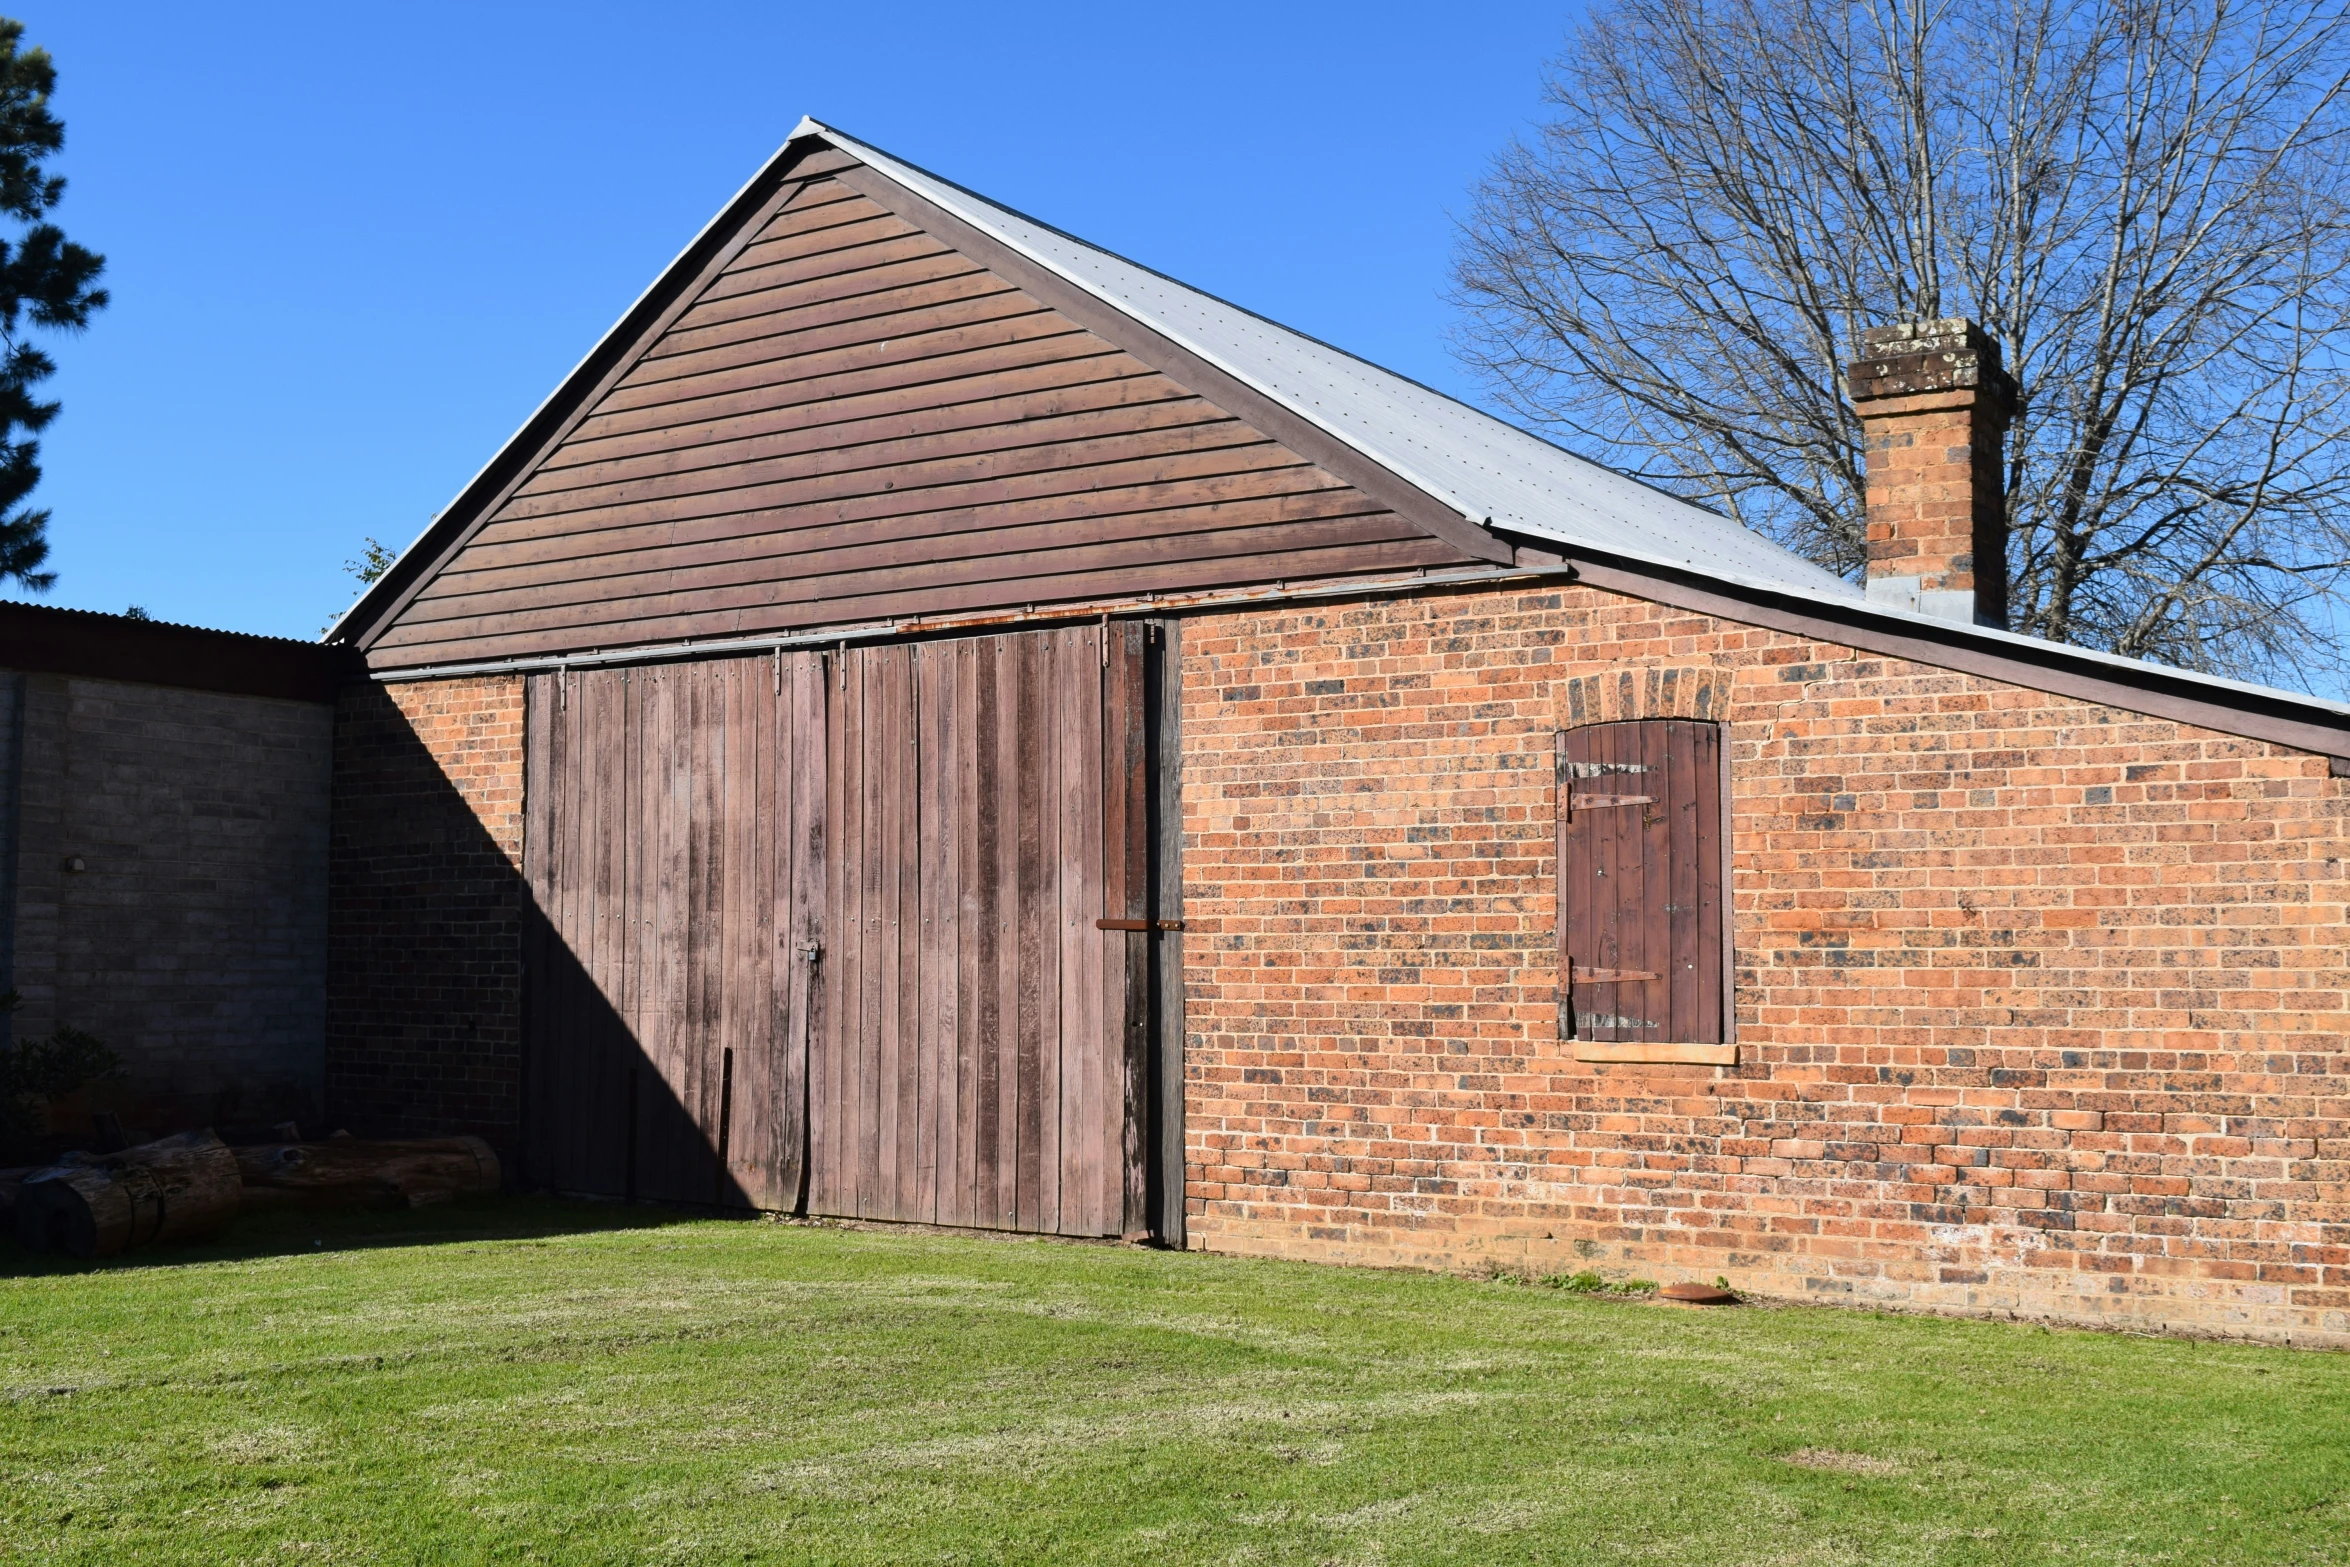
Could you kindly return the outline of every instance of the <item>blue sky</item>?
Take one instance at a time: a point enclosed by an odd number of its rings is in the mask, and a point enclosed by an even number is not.
[[[311,638],[357,591],[343,567],[370,535],[399,547],[414,536],[806,112],[1094,241],[1461,396],[1476,393],[1445,351],[1450,228],[1487,158],[1538,112],[1539,69],[1564,38],[1566,6],[1482,4],[1464,12],[1384,5],[989,6],[165,4],[21,0],[7,8],[58,61],[70,191],[59,218],[69,235],[107,254],[115,303],[84,336],[54,345],[65,411],[43,444],[58,604]]]

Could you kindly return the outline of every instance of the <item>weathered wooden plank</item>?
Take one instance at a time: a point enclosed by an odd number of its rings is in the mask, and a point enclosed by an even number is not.
[[[572,1047],[580,1076],[571,1095],[576,1107],[571,1169],[579,1183],[565,1189],[626,1196],[631,1124],[624,1124],[624,1063],[612,1038],[614,997],[607,914],[614,876],[606,818],[614,807],[601,788],[615,773],[613,711],[598,681],[576,671],[565,676],[569,688],[564,698],[572,715],[569,737],[575,763],[564,790],[576,814],[580,872],[565,936],[580,964],[572,988],[576,1033]],[[606,1179],[591,1182],[588,1175],[600,1162],[609,1170]]]
[[[883,925],[893,912],[894,866],[890,861],[893,789],[889,725],[894,713],[885,648],[876,646],[848,650],[860,678],[864,800],[861,807],[860,895],[863,923],[860,935],[860,1031],[855,1046],[856,1075],[848,1087],[854,1108],[850,1134],[854,1155],[854,1214],[880,1216],[880,1075],[885,1003],[895,993]]]
[[[1041,306],[1009,288],[985,292],[958,288],[954,298],[897,309],[843,313],[843,319],[818,323],[799,318],[750,317],[665,338],[659,356],[648,355],[627,385],[641,385],[729,369],[738,364],[797,359],[805,370],[820,356],[838,356],[857,351],[856,364],[876,364],[931,357],[946,333],[1042,316]],[[924,352],[899,352],[903,339],[917,339]]]
[[[1080,472],[1105,484],[1126,484],[1263,468],[1303,466],[1292,455],[1231,420],[1193,418],[1166,429],[1117,430],[1095,436],[987,451],[957,450],[915,461],[867,467],[858,456],[823,453],[766,464],[783,475],[768,480],[754,473],[748,479],[682,493],[660,493],[675,487],[668,479],[614,488],[624,499],[601,498],[592,492],[568,492],[517,499],[500,513],[499,522],[519,526],[563,516],[590,528],[616,511],[635,523],[862,499],[918,491],[944,493],[946,506],[1009,498],[999,494],[958,495],[969,487]],[[1239,466],[1226,466],[1232,453],[1259,454]]]
[[[891,785],[897,813],[891,856],[897,873],[892,893],[891,937],[895,956],[893,982],[896,1023],[895,1057],[885,1072],[883,1094],[890,1133],[881,1166],[892,1214],[920,1220],[928,1213],[916,1184],[922,1126],[919,1104],[921,1061],[920,1039],[921,853],[918,781],[922,763],[919,748],[918,686],[914,676],[915,646],[892,645],[896,708]]]
[[[1054,594],[1015,591],[1032,582],[1058,588],[1121,566],[1194,586],[1212,586],[1254,559],[1248,545],[1264,540],[1263,525],[1153,529],[1151,513],[1071,526],[1092,536],[1088,546],[1061,551],[1031,547],[1035,534],[1009,529],[996,536],[943,535],[934,542],[940,557],[998,562],[990,573],[958,584],[952,606],[1049,602]],[[782,557],[774,569],[788,580],[763,593],[760,583],[723,580],[739,572],[756,572],[759,562],[697,566],[712,593],[726,589],[729,609],[787,609],[792,605],[876,600],[928,591],[918,548],[911,539],[882,551],[892,563],[865,571],[835,569],[851,557],[827,550],[800,558],[796,569]],[[1335,549],[1369,550],[1380,567],[1420,562],[1418,543],[1385,514],[1340,514],[1322,517],[1290,516],[1284,541],[1294,547],[1278,558],[1330,575],[1343,575],[1345,562],[1328,556]],[[604,626],[644,624],[639,614],[660,605],[587,599],[565,606],[558,583],[534,587],[536,608],[526,599],[505,606],[507,613],[538,615],[530,630],[570,627],[586,632]],[[446,613],[418,623],[400,646],[443,640],[493,606],[454,596],[436,602]],[[1293,511],[1336,510],[1307,497]],[[619,637],[595,637],[591,645],[612,645]],[[560,611],[578,609],[580,618],[566,620]]]
[[[800,255],[755,260],[746,252],[696,300],[696,310],[760,291],[790,292],[859,274],[956,255],[953,251],[909,225],[903,234],[876,238],[860,244],[819,247]]]
[[[863,212],[844,202],[821,214],[827,220],[818,225],[813,214],[791,228],[779,228],[778,221],[771,221],[742,251],[727,275],[736,276],[756,269],[830,253],[855,250],[879,241],[918,235],[920,231],[902,219],[868,204]]]
[[[709,873],[716,884],[712,904],[720,957],[713,967],[717,988],[708,1008],[721,1051],[733,1057],[732,1083],[723,1082],[719,1124],[721,1158],[717,1200],[731,1206],[754,1206],[754,1185],[740,1173],[761,1163],[755,1151],[768,1128],[757,1104],[766,1066],[768,974],[761,960],[771,958],[774,943],[765,918],[766,866],[760,825],[773,817],[774,794],[763,786],[758,711],[772,712],[771,700],[754,704],[746,675],[756,670],[760,698],[768,695],[766,660],[725,659],[717,696],[722,728],[719,758],[718,816],[709,839],[716,859]]]
[[[1100,1234],[1116,1226],[1104,1213],[1105,1185],[1111,1169],[1104,1134],[1109,1088],[1106,1073],[1109,1040],[1104,1037],[1103,948],[1113,938],[1094,925],[1105,906],[1103,813],[1105,801],[1102,712],[1106,625],[1055,633],[1059,666],[1053,687],[1064,715],[1059,725],[1059,957],[1061,968],[1061,1086],[1062,1197],[1056,1228],[1065,1233]]]
[[[824,1034],[828,990],[827,855],[832,826],[825,814],[828,788],[827,715],[831,684],[823,655],[803,652],[785,656],[794,807],[788,852],[791,857],[791,945],[781,960],[789,967],[795,1006],[786,1018],[786,1068],[781,1096],[786,1112],[781,1186],[796,1208],[805,1208],[807,1184],[807,1106],[813,1083],[810,1054]]]
[[[987,318],[959,324],[926,327],[897,318],[884,318],[848,335],[851,341],[832,346],[806,341],[801,334],[762,334],[641,365],[614,393],[614,408],[640,405],[651,391],[691,397],[715,387],[731,391],[751,379],[763,385],[790,385],[903,364],[917,377],[938,364],[982,351],[1032,343],[1078,344],[1080,340],[1062,319],[1037,309],[1018,313],[998,311]]]
[[[622,427],[599,433],[586,428],[548,458],[550,471],[644,453],[721,451],[728,442],[820,430],[844,430],[849,440],[869,424],[901,418],[942,418],[971,410],[974,424],[996,423],[989,410],[1002,408],[1006,419],[1018,418],[1026,400],[1127,381],[1160,390],[1175,385],[1118,353],[1105,353],[1036,365],[984,377],[903,385],[813,402],[802,400],[792,388],[768,389],[735,400],[733,410],[707,405],[656,410],[662,417],[631,416]],[[1176,387],[1171,395],[1191,395]]]
[[[1697,724],[1679,721],[1660,725],[1666,757],[1666,785],[1660,801],[1667,819],[1661,830],[1667,844],[1669,893],[1662,953],[1670,962],[1660,988],[1666,993],[1666,1026],[1660,1037],[1667,1042],[1694,1042],[1707,1038],[1700,1022],[1702,987],[1698,970],[1700,916],[1698,827],[1700,742]]]
[[[1157,664],[1148,748],[1155,753],[1151,777],[1153,914],[1176,925],[1153,937],[1156,1022],[1153,1094],[1158,1192],[1157,1237],[1163,1245],[1185,1246],[1188,1198],[1185,1120],[1185,1007],[1181,708],[1182,700],[1181,620],[1156,622],[1154,644],[1146,653],[1146,681]]]
[[[861,167],[860,162],[851,155],[828,146],[810,147],[800,153],[789,169],[792,176],[809,180],[812,184],[821,183],[819,177]]]
[[[649,471],[645,461],[560,470],[534,482],[503,515],[519,519],[531,516],[590,512],[827,476],[882,472],[893,489],[928,483],[922,464],[961,464],[947,472],[948,483],[962,476],[979,457],[1042,450],[1083,465],[1114,447],[1096,443],[1135,442],[1159,432],[1203,432],[1217,427],[1228,434],[1241,428],[1198,399],[1169,399],[1027,418],[980,428],[921,430],[853,443],[840,441],[836,431],[794,442],[798,449],[757,456],[736,450],[722,463]],[[1252,435],[1225,444],[1254,444]]]
[[[1249,547],[1268,544],[1273,525],[1262,524],[1162,536],[1123,518],[1099,526],[1099,541],[1063,550],[1044,548],[924,561],[910,548],[867,570],[801,571],[784,580],[727,581],[729,566],[677,571],[658,591],[640,591],[624,602],[634,615],[646,617],[922,592],[938,596],[993,588],[996,602],[1048,602],[1051,596],[995,588],[1119,569],[1138,574],[1156,566],[1229,559],[1264,559],[1276,552]],[[600,607],[606,600],[580,597],[579,584],[557,583],[478,594],[447,593],[419,606],[403,630],[421,631],[450,621],[501,620],[516,633],[581,622],[574,611]],[[1416,539],[1392,536],[1382,513],[1278,525],[1280,542],[1294,546],[1287,554],[1337,548],[1412,547]]]
[[[982,643],[974,639],[953,640],[952,689],[953,740],[945,791],[954,827],[952,860],[955,894],[953,1018],[944,1036],[953,1064],[952,1165],[952,1224],[978,1225],[987,1219],[979,1193],[978,1139],[983,1096],[992,1086],[992,1075],[983,1077],[978,1012],[982,966],[981,924],[994,915],[982,884],[983,853],[980,830],[980,746],[979,698]]]
[[[1732,842],[1728,758],[1730,736],[1726,726],[1716,725],[1707,734],[1714,780],[1701,794],[1699,868],[1701,908],[1698,961],[1710,974],[1702,1022],[1710,1022],[1711,1031],[1699,1039],[1735,1043],[1734,964],[1732,945],[1732,917],[1727,886]]]
[[[635,670],[619,670],[620,738],[613,752],[615,819],[609,824],[615,888],[605,911],[612,942],[611,996],[614,1014],[611,1037],[614,1056],[627,1069],[627,1195],[632,1199],[651,1190],[645,1156],[648,1146],[658,1147],[647,1124],[647,1099],[657,1099],[657,1063],[647,1059],[639,1002],[644,966],[642,959],[643,908],[650,896],[643,862],[648,846],[641,826],[645,789],[641,770],[644,684]]]
[[[820,1026],[812,1031],[808,1083],[807,1211],[818,1215],[842,1212],[837,1185],[841,1161],[836,1130],[840,1112],[840,1071],[853,1030],[847,1021],[858,1007],[852,952],[857,933],[847,879],[856,861],[852,799],[856,772],[855,727],[849,719],[853,699],[847,685],[848,660],[838,653],[827,658],[825,680],[825,945],[819,961],[823,1003]]]
[[[1059,875],[1063,838],[1071,826],[1062,807],[1059,764],[1071,738],[1059,722],[1053,697],[1062,677],[1054,655],[1069,632],[1032,633],[1037,646],[1028,675],[1033,684],[1025,711],[1037,750],[1035,851],[1028,870],[1031,905],[1029,916],[1035,967],[1024,1001],[1034,1012],[1034,1104],[1038,1141],[1033,1224],[1049,1231],[1060,1230],[1064,1172],[1062,1129],[1069,987],[1076,976],[1067,972],[1061,940],[1067,917]]]
[[[1115,824],[1104,829],[1117,879],[1112,907],[1137,917],[1148,917],[1150,838],[1147,732],[1148,694],[1145,666],[1148,626],[1128,621],[1115,629],[1105,710],[1107,797],[1115,805]],[[1149,934],[1111,940],[1104,988],[1113,1012],[1107,1021],[1118,1056],[1114,1113],[1117,1169],[1116,1214],[1119,1234],[1130,1240],[1144,1239],[1153,1227],[1149,1212],[1150,1058]]]
[[[552,624],[509,634],[494,618],[441,623],[427,634],[388,638],[369,654],[372,667],[397,668],[491,657],[518,657],[582,647],[659,644],[681,638],[766,633],[832,625],[851,626],[903,616],[938,616],[1019,607],[1027,596],[1012,597],[1004,585],[990,582],[939,590],[837,596],[810,604],[738,605],[716,614],[685,610],[635,619],[623,605],[597,620]],[[1036,603],[1204,591],[1258,582],[1271,575],[1286,580],[1332,579],[1442,564],[1451,558],[1439,548],[1408,539],[1327,550],[1201,558],[1142,567],[1117,567],[1031,579]]]
[[[952,1223],[951,1179],[953,1050],[950,1030],[953,986],[952,935],[954,920],[954,825],[946,791],[951,787],[950,668],[953,644],[919,644],[913,649],[916,669],[917,767],[918,818],[921,862],[919,899],[920,931],[919,962],[920,1020],[917,1070],[919,1142],[913,1182],[934,1222]]]
[[[995,394],[1000,376],[1051,369],[1086,371],[1107,368],[1131,373],[1138,364],[1106,345],[1073,333],[980,347],[911,361],[853,368],[820,377],[796,376],[790,364],[749,366],[683,386],[671,384],[648,388],[628,405],[602,404],[586,433],[601,437],[760,413],[785,405],[839,403],[903,393],[913,406],[942,406]]]
[[[809,178],[762,224],[752,244],[797,234],[814,232],[839,223],[857,221],[885,210],[867,196],[832,178]]]
[[[826,333],[846,333],[856,341],[900,323],[919,331],[940,314],[974,302],[1023,297],[989,273],[973,272],[878,289],[870,293],[787,308],[735,308],[703,324],[688,328],[695,341],[770,339],[818,341]],[[758,413],[807,402],[807,379],[786,375],[730,378],[720,386],[700,385],[685,389],[674,399],[632,399],[623,407],[600,401],[583,414],[573,438],[592,442],[675,427],[695,419]],[[831,393],[879,397],[940,382],[934,369],[882,365],[865,385],[828,388]],[[1119,352],[1103,341],[1094,357],[1116,357]],[[1150,373],[1137,360],[1122,360],[1134,373]],[[712,400],[733,398],[731,405]]]
[[[639,362],[626,386],[672,385],[686,401],[712,394],[711,378],[731,378],[739,368],[765,366],[754,385],[788,389],[810,380],[866,368],[910,366],[900,379],[916,387],[939,379],[920,370],[923,363],[943,356],[951,333],[1001,329],[1009,324],[1058,325],[1053,335],[1068,335],[1067,323],[1042,310],[1032,299],[981,274],[802,310],[741,317],[665,338],[662,353]],[[626,423],[642,423],[641,413],[599,407],[598,416]],[[590,444],[615,437],[599,430],[583,435]],[[632,398],[638,410],[651,404]]]
[[[860,297],[978,273],[981,269],[954,252],[940,248],[917,257],[800,282],[715,296],[705,295],[678,318],[677,325],[691,329],[755,315],[836,303]]]
[[[1066,414],[1187,399],[1189,395],[1162,378],[1122,371],[1116,363],[1098,358],[1052,363],[1026,371],[959,385],[907,388],[824,405],[791,404],[720,419],[689,422],[569,445],[542,470],[535,489],[563,489],[574,470],[609,464],[619,473],[653,473],[725,466],[740,457],[757,458],[834,445],[853,445],[914,434],[983,430]]]
[[[776,587],[763,602],[835,596],[842,590],[885,591],[926,581],[903,574],[955,563],[997,563],[998,579],[1029,577],[1037,567],[1086,570],[1100,553],[1115,549],[1134,562],[1193,559],[1205,553],[1244,554],[1272,528],[1284,529],[1281,542],[1292,549],[1413,540],[1406,524],[1386,513],[1361,511],[1361,498],[1350,491],[1325,491],[1272,503],[1278,517],[1234,517],[1226,506],[1123,513],[1049,524],[966,532],[922,529],[913,521],[892,525],[896,538],[870,537],[883,531],[873,524],[710,544],[657,547],[619,557],[600,576],[586,560],[453,575],[419,614],[419,625],[470,615],[602,603],[609,588],[627,589],[632,602],[733,588]],[[855,544],[818,547],[820,537],[855,531],[870,536]],[[988,580],[966,569],[966,583]]]
[[[690,733],[678,710],[685,683],[677,666],[632,670],[642,720],[641,741],[632,753],[641,779],[635,832],[639,861],[631,993],[633,1031],[652,1069],[645,1086],[655,1091],[640,1106],[644,1121],[639,1167],[645,1195],[665,1202],[707,1201],[709,1185],[697,1156],[704,1124],[699,1067],[684,1015],[691,816]]]
[[[1587,903],[1580,877],[1584,874],[1580,838],[1571,834],[1570,815],[1573,780],[1569,731],[1561,730],[1554,737],[1553,846],[1554,932],[1555,936],[1557,1037],[1563,1041],[1577,1037],[1573,1014],[1572,953],[1589,951],[1588,940],[1580,925]]]
[[[469,562],[451,593],[463,592],[480,571],[533,563],[561,564],[560,576],[592,573],[600,563],[621,571],[648,551],[708,551],[685,559],[785,558],[806,552],[869,545],[885,547],[929,533],[951,542],[971,534],[1011,540],[1026,548],[1049,544],[1061,525],[1113,524],[1120,517],[1148,517],[1185,532],[1353,515],[1384,515],[1352,490],[1329,484],[1317,470],[1289,466],[1195,480],[1161,481],[1093,490],[1070,488],[1015,502],[1000,501],[985,507],[934,509],[922,495],[888,502],[810,507],[755,515],[733,515],[680,523],[634,523],[573,535],[500,527],[485,532],[479,569]]]

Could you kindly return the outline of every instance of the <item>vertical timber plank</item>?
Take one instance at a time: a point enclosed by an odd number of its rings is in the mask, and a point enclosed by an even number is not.
[[[1116,1089],[1113,1132],[1117,1165],[1114,1216],[1119,1235],[1132,1241],[1146,1238],[1154,1226],[1149,1210],[1150,1111],[1150,1032],[1149,955],[1156,936],[1144,932],[1106,937],[1111,963],[1104,985],[1113,1013]],[[1125,624],[1111,650],[1111,677],[1106,714],[1109,797],[1115,806],[1116,830],[1104,827],[1116,873],[1115,913],[1148,920],[1153,916],[1149,901],[1150,828],[1147,744],[1146,625]]]
[[[1664,961],[1666,1002],[1664,1040],[1675,1042],[1704,1042],[1708,1034],[1700,1022],[1702,979],[1698,969],[1700,916],[1699,859],[1701,775],[1699,749],[1699,725],[1683,721],[1660,724],[1668,768],[1659,802],[1667,818],[1663,831],[1667,846],[1669,895]]]
[[[1019,1224],[1020,1100],[1020,1007],[1021,935],[1018,923],[1020,846],[1027,803],[1022,791],[1019,716],[1019,643],[992,637],[984,645],[988,658],[984,688],[989,704],[987,745],[982,755],[982,807],[989,837],[985,857],[988,880],[987,924],[993,955],[980,979],[989,992],[990,1026],[983,1059],[995,1086],[985,1105],[992,1119],[981,1175],[992,1227],[1013,1228]]]
[[[1158,625],[1156,724],[1146,743],[1156,748],[1150,827],[1153,833],[1153,916],[1179,927],[1153,936],[1157,1015],[1153,1047],[1157,1055],[1155,1090],[1159,1198],[1158,1235],[1163,1244],[1179,1248],[1187,1245],[1187,1166],[1185,1124],[1185,951],[1182,849],[1183,842],[1181,709],[1182,695],[1181,621],[1170,618]]]

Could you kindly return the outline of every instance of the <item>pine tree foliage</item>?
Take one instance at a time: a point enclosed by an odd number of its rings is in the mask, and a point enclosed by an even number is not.
[[[16,237],[0,237],[0,579],[39,593],[54,584],[55,572],[41,569],[48,555],[48,511],[23,504],[41,480],[37,435],[53,421],[61,405],[38,397],[36,390],[56,369],[51,358],[26,336],[31,328],[79,330],[110,301],[107,291],[96,286],[105,258],[69,240],[48,217],[63,196],[66,181],[49,172],[47,160],[63,148],[64,126],[49,107],[57,73],[46,50],[22,47],[23,23],[0,17],[0,212],[27,225]]]

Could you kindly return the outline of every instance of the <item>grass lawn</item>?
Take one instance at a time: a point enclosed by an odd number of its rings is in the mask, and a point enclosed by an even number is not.
[[[1600,1299],[1534,1286],[1038,1242],[717,1221],[534,1200],[497,1200],[410,1214],[248,1218],[219,1246],[100,1268],[63,1268],[0,1243],[0,1562],[386,1561],[2079,1563],[2350,1562],[2350,1357],[1816,1309],[1700,1309]]]

